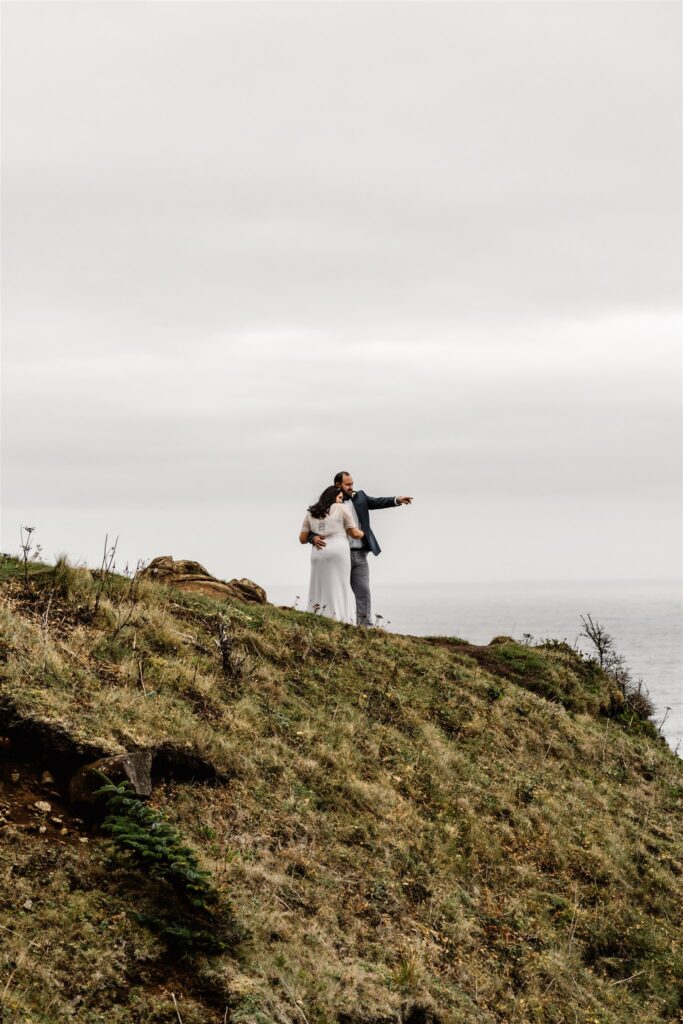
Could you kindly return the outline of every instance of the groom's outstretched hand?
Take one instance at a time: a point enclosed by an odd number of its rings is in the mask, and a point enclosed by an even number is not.
[[[408,496],[397,496],[396,500],[398,504],[407,505],[412,503],[413,498]]]

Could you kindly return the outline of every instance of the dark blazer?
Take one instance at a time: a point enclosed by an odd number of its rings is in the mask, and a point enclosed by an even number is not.
[[[396,497],[370,497],[363,490],[354,492],[352,499],[358,518],[360,528],[364,531],[364,547],[375,555],[379,554],[381,549],[370,526],[369,511],[397,507]]]

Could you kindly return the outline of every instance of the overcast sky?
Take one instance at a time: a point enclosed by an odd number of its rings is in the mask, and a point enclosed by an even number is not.
[[[218,577],[249,576],[266,586],[307,580],[309,552],[296,543],[305,508],[341,468],[371,495],[413,494],[414,506],[374,514],[373,525],[384,551],[372,566],[374,582],[655,578],[679,575],[681,495],[681,4],[650,2],[371,3],[3,3],[3,551],[17,551],[20,524],[32,525],[48,559],[61,551],[95,565],[106,534],[119,536],[119,565],[164,554],[201,560]]]

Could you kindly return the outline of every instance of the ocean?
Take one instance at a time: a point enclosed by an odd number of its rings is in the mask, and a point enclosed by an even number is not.
[[[550,638],[564,639],[586,651],[591,647],[581,636],[581,615],[589,612],[614,638],[616,652],[623,655],[635,679],[642,679],[656,707],[656,720],[672,748],[683,754],[683,605],[681,584],[675,581],[591,582],[583,583],[475,583],[372,586],[373,614],[383,616],[376,621],[389,631],[403,634],[456,636],[477,644],[487,644],[495,635],[508,635],[520,640],[529,633],[535,640]],[[306,587],[302,585],[274,586],[267,591],[270,602],[293,606],[297,594],[302,595],[298,607],[305,606]]]

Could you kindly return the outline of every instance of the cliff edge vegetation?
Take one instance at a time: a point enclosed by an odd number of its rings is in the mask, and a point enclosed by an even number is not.
[[[220,600],[150,581],[72,567],[64,557],[52,566],[0,559],[0,1020],[5,1024],[392,1024],[647,1024],[683,1019],[683,764],[599,665],[558,640],[528,646],[503,637],[482,648],[454,638],[417,638],[356,629],[290,609]],[[151,766],[152,791],[134,827],[127,818],[117,834],[139,844],[125,851],[100,802],[79,804],[69,784],[84,764],[127,752],[142,752]],[[199,880],[208,903],[189,900],[178,878]],[[119,815],[136,813],[124,786]]]

